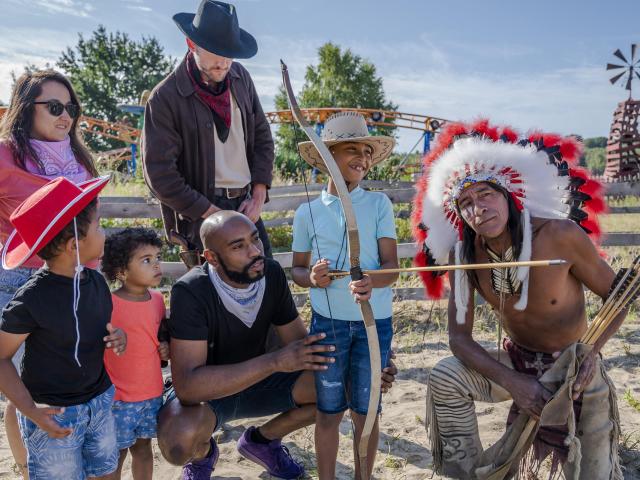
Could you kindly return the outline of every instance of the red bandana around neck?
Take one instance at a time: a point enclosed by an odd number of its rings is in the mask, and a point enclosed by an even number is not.
[[[225,84],[222,93],[216,95],[211,90],[202,80],[192,53],[190,51],[187,55],[187,71],[197,94],[212,110],[223,122],[228,130],[231,125],[231,111],[230,84],[228,76],[224,79]]]

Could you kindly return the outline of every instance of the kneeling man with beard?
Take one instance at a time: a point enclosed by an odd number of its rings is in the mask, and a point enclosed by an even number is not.
[[[206,263],[189,271],[172,288],[169,327],[171,339],[171,365],[174,390],[158,416],[158,442],[163,456],[174,465],[183,465],[183,479],[209,479],[220,454],[212,433],[227,421],[279,414],[259,427],[249,427],[238,441],[237,448],[243,456],[263,466],[271,475],[287,479],[299,478],[304,472],[302,465],[295,461],[281,442],[283,436],[314,423],[316,395],[312,370],[322,370],[333,359],[320,355],[333,349],[332,345],[315,345],[325,334],[309,335],[295,306],[284,271],[277,262],[264,257],[262,242],[255,224],[242,214],[227,210],[214,213],[204,221],[200,231]],[[270,325],[273,325],[284,347],[274,352],[265,352]],[[383,372],[383,391],[389,388],[396,370],[392,365]]]

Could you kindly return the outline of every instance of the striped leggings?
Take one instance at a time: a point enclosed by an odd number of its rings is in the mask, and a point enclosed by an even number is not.
[[[455,357],[446,357],[437,363],[430,373],[428,382],[426,424],[429,435],[435,471],[439,473],[461,479],[474,479],[474,466],[484,451],[479,434],[474,401],[493,403],[510,400],[511,396],[505,389],[465,365]],[[598,361],[595,377],[585,391],[581,417],[577,427],[577,433],[581,446],[581,460],[578,468],[569,462],[564,465],[563,472],[566,478],[575,478],[578,471],[580,479],[622,479],[618,461],[617,449],[619,428],[615,395],[611,390],[611,382],[606,375],[603,365]],[[508,367],[512,368],[509,356],[501,351],[499,361]],[[497,352],[490,352],[493,357],[497,359]]]

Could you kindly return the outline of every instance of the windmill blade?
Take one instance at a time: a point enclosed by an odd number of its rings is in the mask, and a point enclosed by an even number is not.
[[[607,70],[609,70],[621,68],[627,68],[626,66],[611,64],[612,63],[607,63],[606,71]]]
[[[631,47],[631,64],[635,63],[634,62],[635,55],[636,49],[636,44],[632,44]]]
[[[614,84],[626,73],[628,72],[624,71],[623,72],[613,77],[609,80],[611,84]]]
[[[628,64],[629,63],[620,50],[621,49],[617,49],[613,54],[619,58],[624,62]]]
[[[640,79],[640,73],[639,73],[636,71],[634,71],[635,75],[639,78],[637,79]]]
[[[631,89],[631,85],[633,76],[632,75],[630,71],[629,75],[625,88],[625,89],[630,91]]]

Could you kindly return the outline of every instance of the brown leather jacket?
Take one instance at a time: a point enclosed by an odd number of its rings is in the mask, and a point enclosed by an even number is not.
[[[213,116],[211,109],[197,96],[187,71],[186,56],[175,70],[155,87],[151,94],[145,109],[145,118],[142,142],[144,175],[146,183],[162,205],[162,212],[166,233],[173,229],[180,233],[196,244],[200,244],[199,235],[201,216],[211,206],[215,184],[215,158]],[[252,182],[271,186],[274,152],[273,138],[253,83],[247,70],[235,61],[229,70],[230,88],[242,114],[246,150]]]

